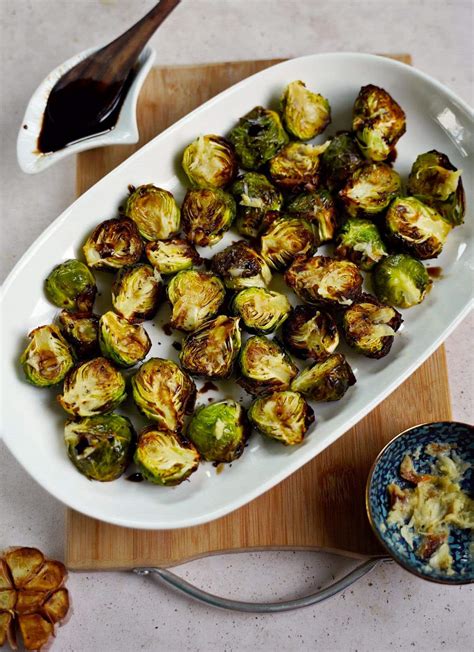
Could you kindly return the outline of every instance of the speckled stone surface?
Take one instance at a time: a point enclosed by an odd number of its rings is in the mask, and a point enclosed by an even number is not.
[[[73,619],[59,633],[52,650],[83,652],[125,652],[131,650],[195,651],[312,650],[336,651],[435,650],[461,651],[473,648],[472,587],[446,587],[421,581],[391,563],[376,570],[341,595],[310,609],[277,616],[254,616],[216,611],[186,600],[151,580],[124,573],[71,574],[69,581],[74,607]],[[185,0],[152,40],[161,65],[301,55],[326,51],[411,52],[415,65],[440,80],[472,104],[473,94],[471,48],[472,5],[471,1],[354,0]],[[15,158],[16,133],[28,99],[40,80],[56,65],[81,49],[110,41],[152,6],[152,0],[0,0],[1,58],[1,215],[3,220],[0,263],[2,280],[39,233],[74,199],[74,162],[71,158],[35,177],[21,174]],[[272,552],[208,558],[182,566],[178,572],[204,588],[240,599],[274,599],[308,592],[342,573],[353,563],[327,554]],[[0,442],[0,547],[15,544],[40,546],[50,557],[63,558],[64,508],[34,483]],[[473,352],[474,319],[467,318],[446,341],[454,418],[472,423]]]

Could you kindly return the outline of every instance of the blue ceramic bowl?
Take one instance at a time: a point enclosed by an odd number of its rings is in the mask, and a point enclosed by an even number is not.
[[[392,557],[407,570],[425,579],[448,584],[464,584],[474,582],[474,563],[470,551],[472,538],[470,530],[453,529],[448,541],[453,561],[454,575],[448,575],[442,571],[432,569],[425,560],[421,560],[400,534],[399,525],[388,526],[386,521],[390,507],[387,490],[387,485],[394,481],[403,488],[413,485],[402,479],[399,474],[400,464],[406,453],[412,453],[417,449],[421,450],[420,458],[414,461],[415,468],[422,473],[428,473],[434,458],[424,453],[425,446],[432,442],[456,444],[456,452],[462,460],[471,464],[471,468],[464,474],[461,484],[463,490],[473,497],[474,469],[474,430],[472,426],[455,422],[437,422],[416,426],[399,434],[380,452],[369,474],[366,490],[366,503],[368,518],[378,539]]]

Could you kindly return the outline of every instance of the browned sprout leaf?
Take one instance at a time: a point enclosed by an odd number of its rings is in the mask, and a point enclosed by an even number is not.
[[[24,547],[8,551],[5,555],[5,559],[10,571],[16,588],[21,588],[34,576],[44,563],[44,556],[38,549]]]
[[[47,643],[54,632],[54,626],[41,615],[37,613],[18,615],[18,624],[22,636],[25,649],[30,650],[38,650]]]
[[[9,612],[0,612],[0,647],[4,645],[8,640],[11,649],[16,650],[17,648],[15,634],[14,623],[14,619],[13,615]]]
[[[61,588],[54,592],[43,605],[43,611],[46,616],[52,623],[56,623],[64,619],[68,612],[70,604],[69,599],[69,594],[66,588]]]

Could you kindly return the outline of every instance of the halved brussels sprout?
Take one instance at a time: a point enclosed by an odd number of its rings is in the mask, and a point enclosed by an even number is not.
[[[310,193],[304,193],[298,196],[290,202],[287,208],[288,213],[306,220],[312,224],[315,231],[315,240],[317,245],[327,242],[333,239],[337,226],[337,217],[335,203],[330,193],[325,189],[320,189]]]
[[[72,351],[56,326],[52,325],[39,326],[29,333],[30,342],[19,359],[27,380],[34,385],[40,387],[47,387],[57,384],[63,379],[74,364]]]
[[[97,354],[99,350],[98,337],[98,331],[99,317],[93,314],[87,313],[73,313],[66,310],[62,310],[58,317],[59,327],[63,336],[73,348],[77,358],[81,359],[91,357]]]
[[[370,84],[362,87],[354,105],[352,127],[356,135],[360,148],[367,158],[377,161],[382,161],[387,159],[393,151],[398,140],[406,132],[406,118],[403,110],[387,91],[374,85]]]
[[[83,475],[90,479],[104,482],[115,480],[123,474],[132,458],[135,435],[133,427],[129,419],[117,414],[108,414],[67,421],[65,427],[64,436],[67,452],[70,460]]]
[[[201,188],[221,188],[231,183],[237,172],[238,168],[237,158],[233,146],[221,136],[213,135],[204,135],[199,137],[186,147],[183,154],[182,162],[183,168],[192,185]]]
[[[95,279],[89,268],[82,262],[78,260],[72,259],[64,262],[56,266],[49,274],[45,282],[45,292],[49,300],[55,305],[70,311],[91,312],[97,291]]]
[[[164,486],[174,486],[180,484],[198,469],[200,459],[199,454],[191,443],[182,441],[175,433],[158,429],[156,426],[149,426],[140,433],[136,450],[134,456],[134,461],[143,477],[152,483]]]
[[[229,399],[198,407],[188,425],[187,436],[196,447],[203,459],[218,463],[229,463],[240,457],[244,450],[245,444],[250,434],[250,427],[244,410],[241,405]]]
[[[262,288],[247,288],[236,294],[232,302],[232,309],[233,313],[241,318],[246,330],[257,333],[266,334],[273,332],[285,321],[291,311],[291,306],[286,296],[280,293]]]
[[[331,190],[338,190],[353,173],[353,172],[365,162],[365,159],[361,153],[353,134],[350,132],[340,132],[332,138],[328,147],[322,155],[321,159],[323,171],[326,183]]]
[[[388,354],[393,343],[395,333],[400,327],[403,320],[399,312],[390,306],[382,304],[369,295],[365,295],[345,311],[342,322],[342,327],[347,344],[366,357],[378,359]]]
[[[214,255],[212,259],[212,271],[222,278],[227,288],[232,289],[242,289],[248,287],[265,287],[270,283],[272,276],[270,269],[262,257],[244,241],[239,241],[230,245],[220,252]]]
[[[385,216],[385,223],[387,231],[393,242],[416,258],[423,259],[435,258],[441,253],[443,246],[452,227],[433,209],[414,197],[402,197],[393,201]]]
[[[234,362],[239,352],[241,344],[241,335],[239,325],[240,319],[222,315],[206,322],[199,328],[185,339],[180,356],[181,363],[186,370],[195,375],[211,378],[227,378],[231,375]]]
[[[236,215],[236,206],[232,195],[220,189],[194,189],[187,192],[181,208],[182,222],[183,229],[188,240],[199,246],[211,246],[219,242],[230,227]]]
[[[159,429],[171,431],[180,431],[183,426],[185,414],[193,408],[196,395],[196,387],[191,378],[173,361],[159,358],[151,358],[143,363],[131,380],[134,400],[142,413],[148,418],[158,423]]]
[[[146,331],[142,326],[133,324],[111,311],[109,311],[100,317],[99,328],[99,340],[101,352],[105,357],[109,358],[119,366],[127,368],[132,366],[143,360],[148,353],[151,347],[151,341]]]
[[[189,269],[201,263],[201,258],[191,243],[184,239],[175,238],[171,240],[150,242],[146,245],[146,255],[149,261],[158,272],[164,275],[174,274],[181,271]]]
[[[388,255],[388,251],[377,227],[371,220],[359,218],[351,218],[350,216],[342,226],[337,236],[336,243],[336,247],[334,253],[338,256],[350,260],[356,264],[364,271],[370,271],[383,257]]]
[[[383,163],[367,163],[356,169],[348,179],[345,186],[339,191],[339,195],[343,202],[349,215],[353,217],[362,217],[366,215],[375,215],[385,210],[393,199],[401,193],[401,180],[399,174],[391,167]]]
[[[454,227],[463,223],[465,211],[465,196],[460,171],[452,164],[446,155],[435,150],[432,150],[418,156],[411,170],[408,181],[408,191],[410,195],[414,195],[433,208]]]
[[[132,188],[124,209],[125,215],[134,221],[142,237],[146,240],[152,241],[157,240],[165,240],[180,232],[180,211],[172,194],[168,191],[150,184]]]
[[[428,292],[431,288],[432,282],[424,265],[418,260],[406,254],[390,255],[375,267],[373,275],[373,283],[375,292],[379,300],[384,303],[403,308],[408,308],[422,302]]]
[[[256,396],[276,391],[289,389],[291,382],[298,372],[297,368],[293,363],[291,359],[277,343],[262,336],[251,336],[243,346],[239,358],[241,374],[237,382],[249,393]]]
[[[363,279],[358,267],[352,262],[324,256],[315,256],[309,259],[299,255],[285,274],[285,281],[301,299],[309,303],[333,306],[349,305],[360,295]]]
[[[274,111],[258,106],[239,119],[238,125],[234,127],[230,133],[229,138],[233,144],[243,167],[250,170],[256,170],[273,157],[289,139],[281,123],[279,115]]]
[[[135,264],[140,260],[143,252],[143,243],[135,223],[125,216],[104,221],[97,226],[87,240],[83,248],[87,264],[94,269],[114,271],[123,267]]]
[[[339,333],[335,320],[329,313],[321,311],[309,306],[297,306],[292,311],[282,330],[282,336],[285,347],[293,354],[300,358],[306,358],[323,359],[335,351],[339,343]]]
[[[211,272],[188,270],[179,273],[172,278],[167,288],[168,295],[172,308],[171,326],[176,329],[188,332],[194,331],[207,321],[216,315],[225,298],[225,288],[221,280]]]
[[[314,230],[311,224],[307,221],[298,217],[287,216],[284,216],[274,221],[263,234],[260,239],[260,254],[269,266],[277,270],[285,269],[294,260],[297,255],[311,255],[316,248]]]
[[[134,324],[150,319],[156,314],[162,295],[163,285],[161,277],[158,271],[148,264],[141,263],[121,270],[112,284],[112,304],[118,314]]]
[[[69,372],[64,381],[63,393],[57,396],[58,401],[65,411],[74,416],[87,417],[111,412],[126,399],[125,380],[121,373],[105,357],[99,357],[83,363]]]
[[[281,442],[285,445],[296,445],[302,442],[308,429],[315,419],[313,410],[299,393],[287,390],[273,393],[255,400],[250,407],[248,414],[250,420],[257,430],[267,437]]]
[[[343,355],[335,353],[324,360],[317,362],[312,366],[301,371],[291,384],[291,389],[319,402],[335,401],[342,398],[350,386],[356,384],[356,379],[349,364]]]
[[[267,214],[280,210],[283,204],[283,198],[279,190],[277,190],[263,174],[252,172],[247,172],[234,182],[231,190],[237,203],[237,218],[236,225],[239,232],[243,235],[252,238],[256,238],[263,227]]]
[[[303,82],[298,80],[288,84],[284,91],[280,102],[283,121],[287,131],[300,140],[309,140],[313,138],[324,131],[331,121],[331,111],[329,103],[324,97],[309,90]]]
[[[293,192],[312,191],[319,185],[320,171],[320,157],[330,143],[319,145],[314,145],[296,142],[291,142],[282,148],[269,162],[269,171],[272,181],[280,188]]]

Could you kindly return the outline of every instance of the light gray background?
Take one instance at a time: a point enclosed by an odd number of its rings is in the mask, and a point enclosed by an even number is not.
[[[89,652],[117,652],[140,649],[183,650],[359,650],[465,650],[473,646],[473,589],[437,586],[419,580],[391,565],[376,571],[338,597],[316,607],[279,616],[254,616],[220,612],[192,603],[147,580],[124,573],[71,574],[68,584],[73,596],[74,614],[67,627],[60,630],[53,650]],[[328,51],[411,52],[415,65],[440,80],[472,104],[472,3],[468,1],[408,0],[184,0],[151,41],[157,52],[157,64],[178,64],[293,56]],[[35,177],[20,173],[15,158],[16,135],[28,98],[41,79],[57,64],[89,46],[108,43],[153,6],[153,0],[0,0],[1,102],[1,276],[2,280],[36,237],[74,198],[74,159],[67,160]],[[186,578],[208,589],[238,598],[267,599],[293,595],[316,588],[347,568],[349,563],[331,556],[308,553],[255,553],[205,559],[180,567]],[[64,509],[27,476],[0,442],[0,548],[9,545],[35,545],[57,559],[63,556]],[[455,419],[472,422],[472,351],[473,319],[467,319],[446,342]]]

